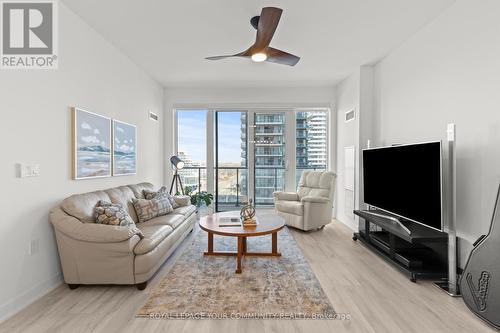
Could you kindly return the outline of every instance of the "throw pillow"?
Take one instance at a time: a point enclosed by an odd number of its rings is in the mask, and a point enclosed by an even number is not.
[[[176,196],[175,199],[176,204],[180,207],[187,206],[191,204],[191,197],[187,195],[183,195],[185,196]]]
[[[155,192],[156,191],[143,190],[143,194],[146,199],[150,200],[154,198],[159,194],[166,194],[171,205],[173,209],[178,208],[179,206],[179,204],[174,200],[173,196],[168,193],[166,187],[164,186],[162,186],[159,190]]]
[[[121,204],[114,204],[110,202],[104,200],[100,200],[96,205],[94,209],[95,223],[102,224],[117,226],[124,226],[128,227],[132,229],[138,234],[140,238],[143,238],[143,234],[136,226],[134,222],[130,216],[123,208]]]
[[[144,222],[149,220],[158,216],[166,215],[174,211],[166,194],[167,193],[159,193],[150,200],[146,199],[140,199],[132,198],[132,202],[137,214],[139,222]]]

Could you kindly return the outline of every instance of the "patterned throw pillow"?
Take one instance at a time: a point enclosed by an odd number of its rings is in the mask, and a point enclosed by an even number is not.
[[[100,200],[94,209],[95,217],[95,222],[99,224],[103,224],[119,226],[124,226],[135,225],[134,221],[131,218],[127,212],[123,209],[122,205],[118,204],[114,204],[110,202],[104,200]]]
[[[143,194],[146,199],[150,200],[154,198],[159,194],[166,194],[171,205],[173,209],[180,207],[174,199],[173,196],[168,193],[166,188],[167,187],[163,186],[156,192],[155,191],[143,190]]]
[[[130,216],[123,208],[121,204],[114,204],[110,202],[104,200],[100,200],[94,209],[95,223],[102,224],[117,226],[125,226],[130,228],[134,230],[138,234],[140,238],[143,238],[143,234],[136,226],[134,222]]]
[[[174,211],[166,194],[166,193],[159,193],[150,200],[146,199],[140,199],[132,198],[132,202],[137,214],[139,222],[144,222],[149,220],[158,216],[166,215]]]

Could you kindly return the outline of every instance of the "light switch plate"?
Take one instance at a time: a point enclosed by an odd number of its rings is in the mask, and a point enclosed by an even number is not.
[[[40,174],[40,165],[38,164],[17,163],[18,171],[18,175],[20,178],[33,177],[38,177]]]

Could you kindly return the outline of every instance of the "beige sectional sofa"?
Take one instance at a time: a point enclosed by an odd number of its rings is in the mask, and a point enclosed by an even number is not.
[[[73,195],[65,199],[60,206],[50,211],[50,220],[54,227],[65,282],[73,289],[82,284],[136,284],[140,291],[147,286],[147,282],[175,249],[192,230],[196,221],[196,209],[186,197],[174,197],[175,201],[184,206],[174,209],[173,213],[141,223],[137,223],[138,219],[132,204],[132,198],[144,198],[143,189],[153,190],[157,189],[151,183],[142,183],[82,194]],[[137,230],[127,227],[98,224],[94,223],[94,208],[99,199],[121,204],[136,223],[137,228],[143,233],[144,238],[140,238]]]

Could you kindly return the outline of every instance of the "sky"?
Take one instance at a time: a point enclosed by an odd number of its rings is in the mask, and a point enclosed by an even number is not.
[[[224,163],[241,164],[241,150],[242,152],[241,143],[241,112],[220,112],[218,115],[218,147],[219,151],[218,152],[219,166],[223,166]]]
[[[130,154],[135,152],[135,148],[136,144],[134,140],[136,139],[136,131],[135,127],[127,124],[116,121],[114,121],[114,139],[115,141],[114,150],[119,151]]]
[[[186,153],[194,162],[200,162],[206,166],[206,124],[207,110],[183,110],[178,112],[178,150]],[[218,115],[219,149],[218,153],[219,157],[219,166],[223,163],[241,164],[241,112],[220,112]]]
[[[78,131],[78,145],[83,147],[88,146],[101,146],[110,149],[110,130],[111,132],[110,123],[110,119],[102,117],[89,113],[83,111],[77,110],[77,124],[76,124]]]
[[[202,162],[204,166],[206,162],[206,118],[207,110],[187,110],[177,112],[178,122],[178,151],[186,153],[194,162]]]

